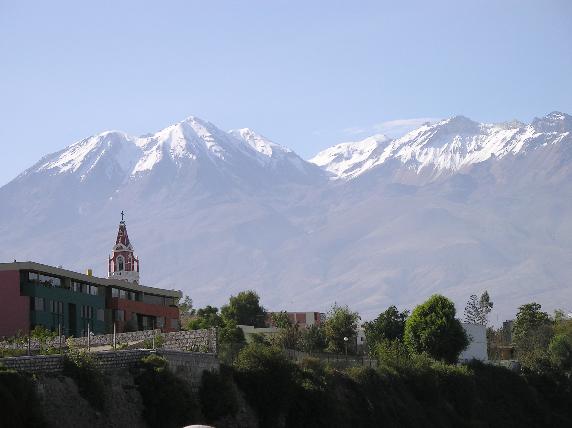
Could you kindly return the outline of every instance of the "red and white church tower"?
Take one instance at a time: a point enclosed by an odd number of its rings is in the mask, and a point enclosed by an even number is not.
[[[115,245],[112,250],[112,254],[109,258],[108,265],[108,278],[124,280],[135,283],[139,282],[139,259],[134,255],[134,251],[129,239],[124,218],[124,213],[122,210],[121,215],[122,219],[119,224],[119,228]]]

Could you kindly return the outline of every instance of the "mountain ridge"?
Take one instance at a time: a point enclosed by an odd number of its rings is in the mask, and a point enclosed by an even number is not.
[[[334,146],[321,167],[247,128],[226,132],[194,116],[146,136],[133,137],[119,131],[108,131],[84,139],[45,157],[0,189],[0,260],[32,260],[79,270],[91,267],[97,275],[105,276],[105,257],[113,244],[118,212],[126,211],[129,231],[141,260],[142,283],[184,290],[198,305],[223,303],[229,295],[250,287],[259,291],[266,306],[275,310],[325,310],[334,302],[343,302],[370,318],[392,304],[408,309],[436,291],[453,298],[460,311],[469,295],[489,289],[499,316],[509,318],[518,305],[536,299],[550,310],[572,299],[568,278],[572,277],[572,143],[568,115],[553,112],[533,123],[482,124],[458,117],[422,126],[399,138],[373,137],[352,151],[351,143]],[[336,174],[327,168],[339,150],[340,156]]]

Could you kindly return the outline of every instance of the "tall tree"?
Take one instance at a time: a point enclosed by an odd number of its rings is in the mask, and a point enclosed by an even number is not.
[[[540,304],[534,302],[520,306],[512,328],[514,342],[519,360],[524,368],[539,372],[543,371],[551,365],[548,347],[554,333],[553,328],[553,322],[547,313],[542,311]]]
[[[362,325],[365,331],[367,345],[370,351],[373,351],[378,343],[384,340],[402,340],[404,332],[406,319],[410,313],[407,311],[399,312],[395,306],[391,306],[380,314],[377,318],[372,321],[366,322]]]
[[[479,300],[479,313],[478,324],[486,326],[488,325],[488,316],[492,310],[494,304],[490,299],[488,291],[484,291]]]
[[[358,313],[350,310],[348,306],[339,306],[335,303],[328,313],[323,329],[327,344],[327,351],[341,354],[345,349],[352,350],[351,344],[354,344],[356,340],[358,323],[360,317]],[[347,341],[343,340],[347,337]]]
[[[493,307],[493,303],[490,299],[490,296],[486,290],[479,298],[475,295],[471,295],[465,307],[464,316],[464,321],[468,323],[478,324],[482,325],[487,326],[488,322],[488,316],[491,311]]]
[[[230,320],[239,325],[246,325],[258,327],[265,327],[266,311],[260,304],[260,299],[258,295],[255,291],[249,290],[247,291],[242,291],[235,296],[231,296],[229,303],[221,308],[221,315],[224,321]]]
[[[405,344],[411,353],[426,353],[436,359],[451,363],[456,363],[459,355],[469,344],[468,338],[459,320],[455,318],[456,312],[453,302],[442,295],[433,295],[424,303],[416,307],[406,322],[404,337]]]

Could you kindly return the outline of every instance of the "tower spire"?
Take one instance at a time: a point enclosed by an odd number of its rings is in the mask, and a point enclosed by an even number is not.
[[[117,235],[116,242],[112,249],[112,254],[108,260],[108,277],[124,280],[135,283],[139,282],[139,260],[134,254],[133,247],[130,242],[124,218],[124,211],[121,211],[121,218]]]

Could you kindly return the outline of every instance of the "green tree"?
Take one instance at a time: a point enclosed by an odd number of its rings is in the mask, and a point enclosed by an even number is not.
[[[222,326],[223,322],[221,317],[218,312],[218,308],[209,305],[203,308],[196,310],[194,317],[189,320],[186,327],[187,330],[196,330],[201,329],[216,328]]]
[[[320,352],[324,350],[327,346],[323,328],[317,325],[313,325],[301,331],[300,346],[301,350],[311,353],[314,352]]]
[[[335,304],[328,313],[324,326],[324,333],[327,345],[326,351],[340,354],[345,350],[347,345],[354,343],[357,333],[357,329],[360,318],[359,314],[350,310],[347,305],[342,307]],[[352,347],[348,347],[348,351],[352,351]],[[343,340],[346,336],[347,342]]]
[[[532,371],[541,372],[547,370],[551,365],[548,350],[548,346],[553,336],[553,322],[547,312],[541,311],[541,305],[534,302],[520,306],[515,320],[513,326],[513,341],[515,345],[518,357],[523,367]]]
[[[435,359],[442,360],[448,363],[456,363],[459,355],[469,344],[468,338],[459,320],[455,318],[456,312],[453,302],[442,295],[433,295],[424,303],[416,307],[406,322],[404,340],[409,352],[417,354],[426,353]]]
[[[184,296],[179,302],[178,306],[179,308],[179,312],[181,317],[194,315],[195,310],[193,308],[193,303],[192,299],[188,296]]]
[[[276,312],[271,314],[271,318],[272,324],[278,328],[286,328],[292,325],[292,324],[289,317],[287,312],[285,311],[281,311],[283,312]]]
[[[402,340],[404,332],[406,319],[410,313],[407,311],[399,312],[395,306],[391,306],[383,312],[375,319],[373,321],[365,322],[363,326],[365,332],[366,340],[370,352],[373,352],[377,344],[384,340]]]
[[[486,290],[478,299],[476,295],[471,295],[469,299],[465,308],[464,318],[465,322],[487,326],[488,322],[488,316],[491,311],[493,307],[493,303],[490,299],[490,296]]]
[[[513,338],[517,346],[521,342],[534,330],[545,325],[551,325],[552,323],[549,316],[546,312],[541,311],[541,305],[535,302],[520,306],[515,320],[513,326]]]
[[[258,327],[265,327],[266,311],[260,304],[260,299],[258,295],[255,291],[250,290],[248,291],[242,291],[235,296],[231,296],[229,303],[221,308],[221,315],[224,321],[232,320],[238,325],[246,325]]]
[[[565,334],[559,334],[554,336],[549,345],[549,355],[552,365],[556,368],[562,371],[568,371],[572,370],[572,338]]]

